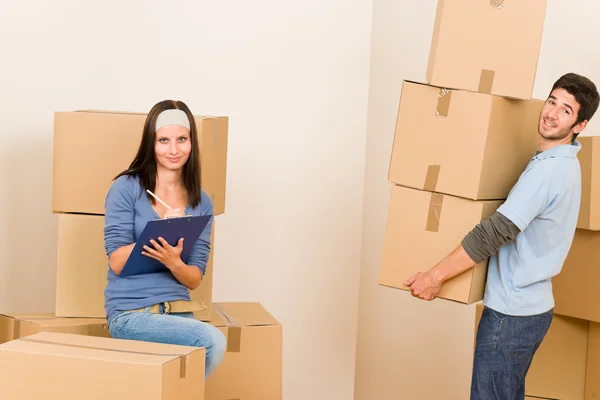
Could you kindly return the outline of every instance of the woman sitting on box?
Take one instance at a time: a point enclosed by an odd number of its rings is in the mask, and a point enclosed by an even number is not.
[[[226,346],[226,338],[218,329],[207,323],[195,319],[193,312],[203,308],[197,303],[191,302],[189,292],[200,285],[205,272],[210,250],[210,239],[214,215],[212,201],[201,188],[197,131],[194,118],[188,107],[183,102],[166,100],[155,105],[150,111],[145,122],[141,143],[136,156],[128,169],[117,176],[106,196],[105,209],[105,249],[109,260],[108,283],[105,292],[105,306],[110,334],[115,338],[202,347],[206,349],[206,377],[210,374],[222,360]],[[167,271],[121,277],[124,266],[147,222],[153,220],[184,215],[210,215],[210,221],[193,247],[185,263],[181,259],[182,239],[175,247],[163,240],[151,241],[153,246],[145,246],[142,254],[159,261],[167,267]],[[185,210],[182,215],[178,210]]]

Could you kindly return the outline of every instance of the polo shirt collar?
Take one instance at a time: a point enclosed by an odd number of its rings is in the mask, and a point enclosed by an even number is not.
[[[534,157],[534,159],[539,159],[539,160],[553,157],[557,157],[576,158],[578,153],[582,147],[580,143],[575,139],[572,144],[567,144],[556,146],[545,151],[541,152]]]

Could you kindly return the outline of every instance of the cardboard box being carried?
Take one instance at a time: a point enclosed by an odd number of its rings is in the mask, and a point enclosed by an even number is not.
[[[78,111],[76,112],[56,112],[54,126],[53,204],[52,209],[54,213],[76,213],[103,214],[106,195],[116,175],[129,167],[135,156],[141,140],[146,114],[103,111]],[[215,216],[224,213],[225,201],[228,128],[228,117],[208,117],[196,116],[200,153],[202,176],[202,187],[213,201]]]
[[[88,336],[110,337],[105,319],[85,318],[58,318],[53,314],[0,314],[0,344],[16,339],[42,332],[53,332],[77,334]]]
[[[91,400],[119,399],[138,400],[204,400],[205,349],[137,341],[122,340],[66,334],[44,332],[0,345],[0,388],[3,398],[14,400],[47,399],[76,400],[86,399]]]
[[[584,320],[555,315],[548,331],[533,359],[526,378],[525,387],[526,394],[537,398],[562,399],[584,399],[584,393],[586,389],[586,374],[588,355],[589,322]],[[475,330],[477,331],[483,308],[483,304],[476,304],[476,323]]]
[[[433,85],[523,99],[529,99],[532,95],[541,43],[546,7],[546,0],[525,0],[513,1],[493,0],[438,0],[436,15],[426,76],[427,81]]]
[[[500,205],[502,201],[476,201],[394,185],[391,191],[379,278],[379,285],[408,290],[404,283],[410,276],[418,272],[424,272],[433,267],[457,247],[465,236],[482,220],[493,214]],[[468,304],[480,301],[483,297],[487,273],[487,260],[443,283],[437,297]]]
[[[405,81],[402,88],[388,178],[390,182],[403,186],[442,193],[476,200],[491,199],[505,199],[536,151],[538,140],[538,124],[540,112],[544,102],[540,100],[511,100],[495,96],[458,90],[447,90],[432,86]]]
[[[577,140],[581,143],[582,148],[578,153],[578,159],[580,163],[582,183],[580,211],[578,220],[577,227],[583,229],[600,231],[600,136],[580,136]]]
[[[105,318],[104,291],[107,284],[108,262],[104,246],[104,217],[95,215],[59,214],[58,220],[57,278],[56,295],[56,315],[60,317],[88,317]],[[211,249],[204,279],[198,288],[190,292],[191,300],[203,302],[207,309],[197,312],[196,317],[202,320],[208,320],[211,314],[213,273],[214,235],[216,223],[213,220],[211,236]]]
[[[553,291],[555,306],[555,313],[596,322],[600,322],[600,293],[598,286],[600,279],[600,268],[596,267],[600,257],[600,231],[593,231],[577,229],[575,233],[571,248],[560,273],[552,279]]]
[[[227,351],[222,362],[208,379],[206,383],[206,400],[227,400],[232,399],[255,400],[282,400],[282,327],[274,317],[258,303],[214,303],[213,308],[214,313],[210,323],[220,329],[227,337]]]

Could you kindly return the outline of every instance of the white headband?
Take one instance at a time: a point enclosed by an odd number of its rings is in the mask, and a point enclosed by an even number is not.
[[[177,109],[169,109],[160,113],[157,118],[155,128],[155,132],[161,128],[165,126],[172,125],[179,125],[184,127],[190,130],[190,123],[188,118],[185,112],[181,110]]]

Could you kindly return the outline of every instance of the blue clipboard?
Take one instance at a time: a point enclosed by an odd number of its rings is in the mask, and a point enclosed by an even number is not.
[[[153,238],[156,242],[159,237],[163,237],[171,246],[176,246],[180,238],[184,237],[183,248],[180,258],[185,263],[193,247],[206,227],[212,216],[206,216],[188,216],[154,220],[149,221],[144,228],[123,268],[120,277],[127,277],[136,275],[160,272],[166,272],[170,270],[157,260],[142,254],[144,244],[154,249],[154,247],[149,241]]]

